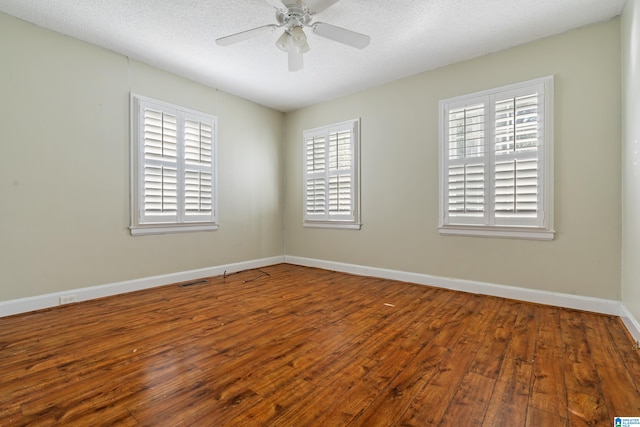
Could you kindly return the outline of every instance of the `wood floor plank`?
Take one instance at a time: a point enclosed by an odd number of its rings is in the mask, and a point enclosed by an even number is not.
[[[618,354],[628,371],[636,389],[640,391],[640,357],[634,357],[640,354],[640,349],[634,341],[628,331],[624,329],[622,321],[619,317],[608,316],[604,318],[607,325],[607,329],[611,337],[613,343],[617,350]],[[628,351],[630,343],[632,351]]]
[[[510,344],[518,312],[518,305],[511,301],[505,301],[500,307],[496,307],[497,313],[488,332],[485,336],[477,353],[470,371],[495,379],[498,377],[500,370],[506,354],[506,350]]]
[[[611,427],[613,418],[608,412],[605,404],[603,398],[579,392],[570,391],[568,395],[568,412],[570,425],[577,427]]]
[[[563,339],[563,364],[565,372],[564,377],[567,391],[568,407],[568,414],[572,425],[596,425],[605,426],[610,424],[613,419],[607,411],[604,404],[604,398],[591,351],[584,328],[584,324],[581,317],[575,316],[575,312],[564,310],[560,312],[561,320],[561,335]]]
[[[367,426],[381,426],[388,425],[389,421],[399,419],[403,416],[417,395],[437,372],[441,360],[448,355],[448,350],[444,347],[434,344],[429,344],[421,349],[414,357],[410,358],[410,362],[400,369],[391,370],[393,365],[389,365],[389,372],[381,380],[387,379],[386,385],[380,381],[376,388],[369,388],[367,383],[360,383],[361,389],[354,389],[351,396],[366,396],[368,405],[360,404],[359,409],[357,403],[350,408],[346,415],[352,414],[358,425]],[[333,413],[328,415],[325,425],[340,425],[348,420],[344,419],[335,418]],[[389,384],[388,378],[393,378]]]
[[[478,368],[486,361],[487,352],[486,342],[491,341],[502,324],[502,319],[496,322],[496,318],[505,300],[494,298],[483,298],[483,303],[474,312],[472,324],[464,327],[463,339],[476,344],[472,351],[473,357],[472,365],[465,369],[465,374],[445,413],[441,422],[444,425],[450,425],[463,424],[471,426],[481,426],[496,381],[496,377],[489,377],[473,371],[473,367],[480,370],[487,370]]]
[[[547,309],[544,314],[540,316],[539,326],[534,357],[535,362],[533,366],[533,379],[530,402],[531,406],[564,419],[567,419],[567,395],[565,381],[565,372],[560,321],[560,309],[553,307]]]
[[[535,407],[529,407],[527,414],[527,419],[525,427],[548,427],[552,426],[557,427],[569,427],[569,421],[568,419],[546,411],[539,409]]]
[[[537,336],[538,325],[541,307],[533,304],[525,303],[519,303],[520,308],[512,334],[511,341],[507,352],[506,357],[514,358],[533,363]]]
[[[485,414],[496,382],[496,378],[491,378],[469,371],[465,376],[458,389],[442,420],[442,425],[452,425],[481,426],[484,420]]]
[[[614,417],[637,416],[624,414],[640,414],[640,394],[630,373],[619,352],[624,350],[617,347],[608,330],[609,323],[604,320],[595,323],[592,313],[578,313],[585,324],[585,330],[594,361],[604,394],[604,398],[609,414]],[[630,353],[627,357],[633,357]]]
[[[453,346],[448,354],[438,364],[437,370],[411,403],[410,407],[400,419],[400,425],[419,426],[435,426],[439,425],[468,369],[471,365],[477,347],[477,343],[467,340],[461,340]]]
[[[500,372],[496,381],[485,415],[482,425],[486,427],[509,425],[518,426],[524,426],[526,422],[528,405],[533,372],[533,364],[519,358],[505,358],[502,363]]]
[[[448,425],[517,426],[605,426],[613,416],[640,415],[640,356],[618,318],[392,281],[283,264],[211,278],[197,284],[177,284],[0,319],[0,426],[87,426],[263,425],[442,426]]]

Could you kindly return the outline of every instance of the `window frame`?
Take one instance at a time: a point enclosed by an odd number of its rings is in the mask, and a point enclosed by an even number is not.
[[[362,227],[360,212],[360,131],[361,127],[360,118],[357,118],[310,129],[304,130],[302,141],[303,146],[302,155],[303,195],[302,199],[303,219],[303,227],[350,229],[358,230]],[[310,175],[323,175],[325,179],[324,187],[327,199],[324,203],[328,203],[331,172],[330,168],[326,167],[324,172],[309,173],[307,166],[307,139],[319,136],[324,136],[324,149],[325,165],[327,165],[330,153],[330,133],[345,132],[350,132],[350,143],[351,165],[350,169],[351,210],[349,215],[331,214],[330,210],[325,207],[324,214],[308,214],[307,192]],[[334,172],[333,177],[338,173]]]
[[[212,231],[218,229],[217,146],[217,118],[213,115],[183,107],[137,94],[131,93],[130,98],[131,127],[130,180],[131,189],[130,214],[130,232],[131,236],[201,231]],[[145,210],[144,175],[145,167],[164,161],[145,161],[145,111],[147,107],[166,114],[176,115],[176,159],[174,163],[176,171],[176,217],[147,215]],[[186,162],[185,125],[186,121],[208,124],[211,128],[211,161],[199,164]],[[187,214],[187,185],[185,176],[187,172],[205,173],[211,177],[211,211],[204,214]]]
[[[458,235],[542,240],[553,240],[555,233],[553,219],[553,152],[554,84],[553,75],[483,91],[441,100],[439,104],[439,233],[443,235]],[[541,123],[537,131],[537,141],[542,141],[536,151],[538,177],[537,190],[539,194],[537,204],[537,216],[530,219],[497,218],[494,206],[496,194],[495,170],[496,166],[496,140],[495,136],[496,122],[496,103],[502,99],[532,94],[538,91],[538,105],[543,111],[538,115]],[[449,111],[478,104],[484,104],[484,126],[483,147],[486,151],[483,156],[484,167],[483,176],[483,215],[461,219],[452,219],[449,214],[449,166],[452,161],[449,156]],[[527,156],[523,154],[514,156],[520,161]],[[465,156],[464,161],[469,158]]]

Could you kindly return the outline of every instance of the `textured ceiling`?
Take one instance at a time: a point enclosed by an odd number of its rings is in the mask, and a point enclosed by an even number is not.
[[[0,11],[38,25],[109,49],[135,59],[281,111],[288,111],[459,61],[496,51],[589,24],[610,19],[621,13],[626,0],[342,0],[316,16],[317,20],[371,35],[371,44],[362,51],[318,36],[306,29],[311,50],[304,55],[304,70],[292,73],[287,70],[287,55],[274,46],[281,30],[227,47],[216,46],[216,38],[275,22],[275,9],[264,0],[0,0]]]

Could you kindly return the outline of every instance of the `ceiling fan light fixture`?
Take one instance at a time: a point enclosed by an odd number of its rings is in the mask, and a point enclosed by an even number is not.
[[[291,40],[294,46],[302,48],[307,42],[307,38],[301,26],[295,26],[291,31]]]
[[[278,39],[276,42],[276,46],[281,50],[287,53],[292,45],[292,38],[288,31],[285,31]]]

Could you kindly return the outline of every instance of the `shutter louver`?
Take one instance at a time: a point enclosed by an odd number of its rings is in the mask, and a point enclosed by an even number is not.
[[[496,193],[495,198],[495,211],[496,217],[514,216],[535,218],[537,214],[538,191],[537,178],[538,174],[537,159],[520,161],[516,160],[505,162],[500,162],[496,164],[495,180]]]
[[[484,140],[485,136],[484,130],[485,112],[484,104],[477,104],[449,111],[449,160],[473,157],[480,157],[484,156],[485,146]]]
[[[495,145],[496,155],[508,154],[513,152],[536,151],[538,144],[538,94],[534,93],[525,96],[506,99],[496,102]]]
[[[144,114],[144,150],[145,160],[165,160],[174,162],[177,161],[177,116],[149,109],[145,109]]]
[[[185,164],[184,187],[184,214],[187,220],[191,221],[200,220],[207,220],[213,216],[213,177],[212,172],[213,150],[213,127],[208,123],[187,117],[184,121],[184,153]]]
[[[307,179],[306,184],[307,189],[306,192],[306,210],[308,215],[324,215],[326,211],[326,199],[325,178],[316,178],[314,179]]]
[[[326,180],[325,176],[326,168],[326,149],[325,144],[326,138],[323,136],[314,136],[306,139],[306,211],[307,215],[325,215],[327,210],[326,189]]]
[[[535,220],[538,216],[540,175],[538,158],[539,138],[539,109],[537,93],[531,93],[527,95],[498,100],[495,104],[495,155],[496,161],[494,173],[495,196],[494,201],[494,211],[497,222],[528,218]]]
[[[144,175],[145,179],[144,184],[144,205],[145,215],[150,216],[173,216],[177,215],[177,172],[175,168],[160,166],[149,166],[145,168]]]
[[[336,175],[329,178],[329,213],[332,215],[336,214],[341,215],[349,215],[351,212],[351,175]]]
[[[464,214],[475,216],[480,216],[484,215],[485,186],[484,183],[484,164],[468,164],[463,166],[449,167],[448,192],[449,214],[453,216]]]
[[[202,122],[185,119],[185,163],[192,164],[210,165],[212,161],[212,127],[208,124]]]
[[[485,193],[485,109],[484,103],[478,103],[455,109],[450,110],[448,114],[448,129],[447,194],[448,216],[468,219],[475,218],[483,218],[486,212],[485,207],[486,202]]]
[[[307,153],[306,165],[308,174],[317,173],[324,173],[325,169],[325,138],[317,136],[316,137],[308,138],[306,144],[307,149],[306,153]]]
[[[178,208],[177,159],[177,116],[160,111],[148,108],[144,109],[143,146],[145,163],[143,181],[143,208],[145,217],[156,216],[163,217],[169,220],[177,216]]]
[[[212,177],[210,173],[195,171],[186,171],[185,176],[185,215],[189,216],[196,215],[210,215],[213,209],[212,202]]]
[[[352,164],[351,143],[351,130],[343,130],[329,134],[329,140],[329,212],[330,215],[350,215],[352,210],[352,191],[351,168]]]

